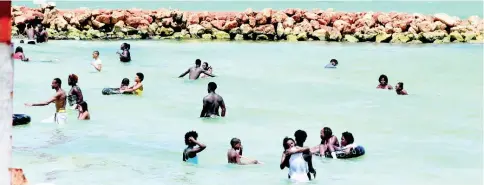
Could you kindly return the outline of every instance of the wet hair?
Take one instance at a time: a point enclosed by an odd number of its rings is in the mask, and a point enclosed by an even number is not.
[[[347,131],[342,133],[342,137],[346,140],[347,144],[351,144],[354,143],[354,138],[352,134],[353,133],[351,133]]]
[[[385,80],[385,85],[388,84],[388,77],[384,74],[380,75],[380,77],[378,79],[378,81],[379,83],[382,78]]]
[[[86,112],[84,111],[88,111],[88,106],[86,102],[84,101],[80,103],[79,102],[79,106],[81,106],[83,111]]]
[[[124,78],[121,83],[123,85],[128,86],[129,84],[129,79],[128,78]]]
[[[190,131],[186,133],[184,139],[185,137],[185,143],[186,145],[190,145],[189,140],[187,140],[191,137],[194,137],[192,138],[197,139],[198,137],[198,133],[195,131]]]
[[[24,40],[20,40],[20,43],[24,43]]]
[[[233,148],[236,144],[241,143],[241,140],[237,138],[232,138],[230,142],[231,147]]]
[[[140,72],[136,73],[136,74],[140,80],[141,81],[145,80],[144,79],[144,74]]]
[[[58,78],[54,78],[54,80],[59,86],[60,87],[62,83],[61,81],[62,80]]]
[[[307,133],[305,131],[301,130],[297,130],[294,134],[295,139],[297,144],[302,144],[306,141],[307,135]]]
[[[100,52],[99,54],[99,51],[98,52],[97,50],[93,52],[96,53],[99,57]]]
[[[217,84],[214,82],[209,82],[208,85],[208,90],[213,91],[215,91],[217,88]]]
[[[208,68],[209,68],[209,64],[206,62],[202,62],[207,65],[205,66]]]
[[[287,137],[286,136],[283,140],[283,146],[284,150],[290,149],[289,148],[290,146],[286,143],[289,141],[293,141],[295,143],[294,139]]]
[[[330,62],[334,62],[336,64],[333,66],[337,66],[338,65],[338,61],[335,59],[331,59]]]
[[[126,43],[123,43],[123,48],[127,50],[130,50],[130,44]]]
[[[15,53],[19,52],[23,53],[23,48],[19,46],[17,48],[16,46]]]
[[[201,60],[200,59],[196,59],[195,64],[197,65],[201,65]]]
[[[68,79],[70,79],[72,85],[74,85],[78,83],[78,76],[74,74],[70,74],[68,77]]]
[[[323,135],[324,133],[325,140],[330,138],[333,134],[331,129],[328,127],[324,127],[323,130]]]
[[[399,82],[397,83],[400,88],[403,89],[404,87],[404,83],[403,82]]]

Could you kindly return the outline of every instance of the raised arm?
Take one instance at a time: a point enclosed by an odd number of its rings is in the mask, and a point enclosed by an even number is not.
[[[189,153],[195,153],[195,154],[200,152],[204,150],[206,147],[207,146],[203,144],[198,141],[193,139],[192,142],[196,143],[199,147],[191,149],[191,150],[187,152]]]
[[[183,73],[178,77],[181,78],[188,74],[190,72],[190,68],[188,69]]]

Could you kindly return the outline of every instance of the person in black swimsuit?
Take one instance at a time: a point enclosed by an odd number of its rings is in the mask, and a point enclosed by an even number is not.
[[[122,52],[120,53],[118,50],[117,54],[119,55],[121,63],[122,62],[129,62],[131,61],[130,50],[129,52],[130,48],[130,44],[126,43],[123,43],[120,48]]]
[[[83,102],[84,102],[83,95],[81,90],[79,86],[77,85],[78,81],[78,76],[74,74],[72,74],[68,76],[68,85],[72,86],[71,87],[70,92],[69,90],[68,96],[67,98],[70,106],[73,107],[77,107],[77,105]]]

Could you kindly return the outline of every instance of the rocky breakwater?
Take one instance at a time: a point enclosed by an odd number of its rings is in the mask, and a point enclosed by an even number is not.
[[[12,36],[17,36],[22,33],[27,24],[41,24],[46,27],[50,38],[56,40],[71,39],[82,40],[105,39],[177,39],[262,40],[276,41],[280,40],[297,41],[315,40],[341,42],[366,42],[417,43],[484,42],[484,22],[482,18],[476,16],[472,16],[466,19],[461,19],[441,13],[433,15],[413,14],[392,12],[388,13],[376,12],[337,12],[330,9],[326,10],[314,10],[288,9],[281,11],[266,9],[259,11],[248,9],[243,12],[191,12],[165,9],[153,10],[130,9],[126,10],[93,10],[87,9],[61,10],[54,7],[42,8],[12,7]]]

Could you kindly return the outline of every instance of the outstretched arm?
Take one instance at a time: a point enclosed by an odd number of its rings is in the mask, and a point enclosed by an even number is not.
[[[120,90],[120,93],[127,92],[132,92],[140,88],[142,85],[143,84],[139,83],[135,85],[131,88],[126,89],[122,90]]]
[[[187,69],[186,71],[179,76],[179,78],[181,78],[188,74],[190,70],[191,69]]]
[[[204,73],[206,75],[211,77],[215,77],[215,75],[213,75],[208,72],[204,70],[204,71],[201,72]]]
[[[39,103],[35,103],[31,104],[25,103],[26,106],[44,106],[49,104],[55,101],[59,95],[59,93],[55,95],[55,96],[48,100],[44,102]]]

